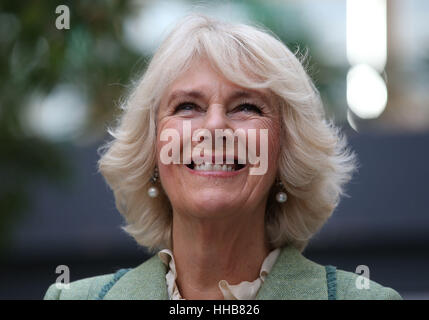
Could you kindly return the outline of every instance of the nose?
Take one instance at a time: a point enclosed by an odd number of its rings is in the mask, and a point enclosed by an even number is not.
[[[225,109],[223,105],[221,104],[213,104],[209,106],[209,107],[204,118],[204,128],[208,130],[214,135],[215,133],[215,129],[224,129],[229,128],[228,118],[227,117],[225,113]]]
[[[212,152],[208,155],[212,161],[219,161],[223,162],[224,155],[229,154],[234,154],[234,149],[230,150],[228,148],[234,148],[234,142],[232,145],[226,144],[226,137],[230,134],[228,129],[233,130],[224,105],[219,103],[209,105],[209,106],[204,116],[200,129],[203,129],[199,133],[200,141],[208,139],[212,141]],[[216,129],[224,131],[222,132],[216,133]],[[216,159],[213,158],[215,155]]]
[[[203,122],[201,128],[203,130],[200,134],[200,142],[208,138],[207,135],[211,136],[213,151],[211,152],[218,152],[214,150],[219,147],[222,151],[225,147],[225,137],[222,135],[216,134],[216,129],[220,129],[223,130],[227,129],[231,129],[228,118],[226,114],[225,107],[221,104],[211,104],[207,110],[204,116]],[[214,156],[214,153],[211,154]]]

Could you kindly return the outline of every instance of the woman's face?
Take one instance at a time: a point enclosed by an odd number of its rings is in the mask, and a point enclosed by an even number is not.
[[[205,60],[200,60],[173,82],[162,97],[157,117],[157,161],[162,185],[172,205],[174,212],[201,218],[213,218],[239,214],[260,209],[264,212],[269,191],[275,179],[278,161],[280,125],[278,110],[273,103],[273,98],[268,90],[252,90],[243,88],[232,83],[211,68],[210,64]],[[212,139],[211,160],[215,152],[216,129],[244,130],[247,143],[245,147],[245,163],[241,165],[236,162],[243,157],[238,157],[238,139],[235,139],[235,147],[226,151],[226,143],[217,145],[224,153],[234,154],[235,164],[225,165],[213,165],[207,164],[197,165],[194,161],[189,164],[183,164],[184,147],[188,141],[193,151],[204,139],[196,137],[194,142],[191,137],[201,129],[207,129],[205,135],[210,134]],[[163,154],[172,138],[162,142],[161,135],[173,131],[177,132],[181,139],[177,146],[180,151],[181,159],[180,164],[165,163],[165,154],[172,155],[171,151]],[[256,129],[256,151],[267,167],[264,174],[251,174],[251,168],[257,168],[260,164],[249,163],[249,135],[249,129]],[[261,129],[267,129],[267,140],[261,139]],[[183,130],[184,123],[191,124],[190,131]],[[220,137],[220,143],[226,140]],[[205,162],[209,162],[207,157]]]

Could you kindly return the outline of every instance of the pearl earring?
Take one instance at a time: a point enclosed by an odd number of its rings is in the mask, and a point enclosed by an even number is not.
[[[157,181],[159,177],[159,175],[157,167],[155,167],[153,174],[150,180],[154,185],[149,188],[147,192],[149,197],[154,198],[155,198],[159,195],[159,191],[155,184]]]
[[[287,193],[282,190],[285,190],[283,184],[279,178],[276,185],[281,189],[280,191],[276,193],[276,201],[279,203],[285,203],[287,201],[288,197],[287,198]]]

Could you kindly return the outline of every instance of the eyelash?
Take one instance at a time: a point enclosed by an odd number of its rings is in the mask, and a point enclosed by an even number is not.
[[[199,107],[194,103],[190,102],[182,102],[184,103],[179,103],[174,109],[174,113],[176,113],[183,110],[185,106],[191,106],[195,108],[195,107]]]
[[[250,109],[251,111],[256,113],[260,115],[264,114],[263,113],[261,108],[256,105],[252,103],[246,102],[244,102],[237,106],[234,110],[238,108],[242,108],[244,106],[250,107]]]
[[[241,108],[244,106],[250,107],[251,111],[260,115],[264,114],[263,113],[263,108],[261,108],[254,104],[249,102],[243,102],[233,109],[233,111],[237,109]],[[181,102],[183,103],[179,103],[174,109],[174,114],[185,109],[183,108],[187,106],[191,106],[194,108],[201,109],[199,106],[194,103],[190,102]],[[186,110],[184,111],[188,111],[190,110]]]

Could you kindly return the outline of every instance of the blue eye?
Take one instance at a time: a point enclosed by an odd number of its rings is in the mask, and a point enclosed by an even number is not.
[[[236,108],[237,111],[242,112],[252,113],[256,113],[260,115],[262,114],[262,112],[260,108],[253,104],[247,103],[243,104],[242,104]]]
[[[196,105],[192,103],[186,102],[178,105],[174,110],[175,113],[182,111],[194,111],[196,109]]]

